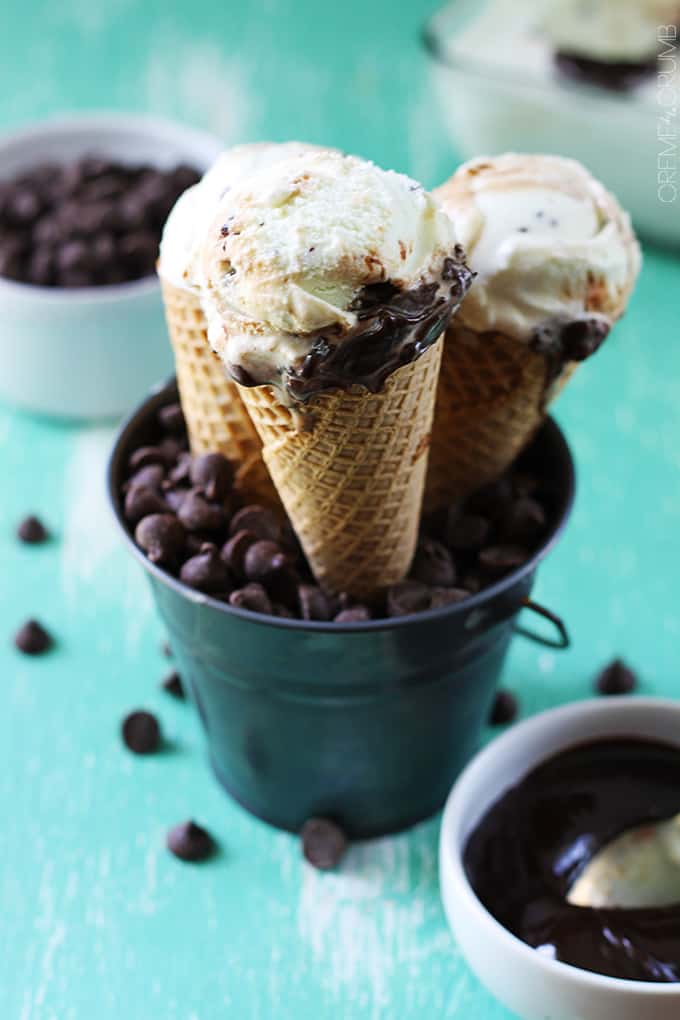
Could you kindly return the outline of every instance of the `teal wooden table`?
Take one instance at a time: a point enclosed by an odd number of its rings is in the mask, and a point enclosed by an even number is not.
[[[114,427],[79,428],[48,423],[1,408],[0,413],[0,621],[0,691],[0,1016],[5,1020],[213,1020],[420,1019],[507,1020],[511,1016],[482,989],[459,956],[440,907],[437,877],[437,818],[404,835],[353,847],[338,874],[321,875],[302,862],[296,840],[250,818],[223,795],[208,775],[198,723],[190,709],[158,690],[168,664],[158,650],[163,636],[141,573],[123,550],[107,512],[102,474]],[[107,4],[41,1],[29,7],[13,2],[0,8],[0,127],[64,109],[108,106],[166,113],[220,131],[227,141],[296,137],[342,146],[437,184],[455,165],[429,96],[416,31],[433,4],[352,1],[341,5],[272,0],[254,11],[250,5],[120,0]],[[516,641],[503,680],[520,695],[523,715],[591,693],[594,671],[614,655],[622,655],[641,672],[643,694],[677,694],[680,633],[680,351],[677,310],[680,261],[648,250],[644,273],[630,313],[601,353],[571,383],[556,412],[577,454],[579,489],[575,514],[565,538],[542,570],[537,595],[567,619],[575,642],[568,654],[547,651]],[[182,865],[163,849],[166,827],[189,815],[205,823],[219,839],[220,855],[200,868]],[[133,757],[120,745],[120,716],[139,705],[158,712],[171,749],[147,759]],[[23,658],[11,646],[11,633],[28,616],[38,616],[59,638],[55,651],[40,659]],[[29,511],[43,515],[55,535],[46,547],[21,547],[14,538],[15,523]]]

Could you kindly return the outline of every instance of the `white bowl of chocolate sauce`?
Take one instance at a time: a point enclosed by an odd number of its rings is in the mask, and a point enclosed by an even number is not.
[[[470,967],[495,996],[524,1020],[677,1020],[680,1016],[680,904],[633,909],[577,907],[566,900],[571,886],[593,856],[617,836],[638,824],[659,822],[680,812],[680,705],[668,700],[635,698],[628,700],[584,701],[546,712],[518,725],[480,752],[461,775],[446,804],[440,838],[440,878],[444,907],[457,942]]]

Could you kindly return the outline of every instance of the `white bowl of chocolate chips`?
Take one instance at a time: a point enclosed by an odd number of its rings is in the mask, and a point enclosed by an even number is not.
[[[115,418],[130,409],[152,385],[172,372],[172,360],[155,266],[162,223],[179,194],[201,176],[222,148],[218,138],[175,123],[141,115],[94,114],[42,122],[0,139],[0,398],[32,411],[68,418]]]
[[[680,904],[677,894],[678,847],[659,848],[660,833],[680,811],[680,704],[660,699],[631,698],[580,702],[545,712],[511,729],[475,757],[456,783],[445,808],[440,839],[440,881],[445,910],[460,949],[473,971],[495,996],[524,1020],[676,1020],[680,1015]],[[668,876],[676,869],[675,877],[661,893],[653,871],[661,862]]]

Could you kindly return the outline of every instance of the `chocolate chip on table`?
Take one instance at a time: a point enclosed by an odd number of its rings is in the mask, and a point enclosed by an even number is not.
[[[180,580],[189,586],[206,594],[214,594],[226,592],[231,587],[231,580],[227,566],[221,558],[217,547],[210,543],[204,543],[199,553],[193,556],[184,563],[180,572]]]
[[[237,532],[226,542],[222,549],[221,556],[233,574],[238,577],[245,577],[245,556],[248,549],[257,541],[257,537],[253,533],[246,530],[242,530]]]
[[[155,752],[160,745],[161,737],[159,724],[156,718],[152,713],[142,710],[137,710],[127,715],[123,721],[121,731],[124,743],[133,753],[143,755]]]
[[[446,543],[452,551],[461,553],[476,552],[486,544],[490,536],[491,526],[487,518],[478,514],[460,513],[457,507],[449,515],[446,525]]]
[[[499,577],[506,573],[523,565],[529,558],[529,552],[523,547],[511,544],[502,544],[485,547],[478,553],[479,564],[492,576]]]
[[[14,639],[14,643],[18,650],[25,654],[32,655],[39,655],[49,650],[53,644],[53,639],[47,630],[36,620],[28,620],[16,633]]]
[[[288,558],[279,545],[271,540],[258,540],[247,549],[244,559],[244,572],[249,581],[266,581],[278,572],[282,571],[288,564]]]
[[[230,534],[234,535],[241,530],[246,530],[253,533],[259,539],[280,542],[284,536],[284,528],[282,520],[270,509],[258,504],[250,504],[243,507],[234,514],[230,526]]]
[[[300,614],[304,620],[329,621],[332,615],[332,609],[330,601],[324,592],[319,586],[311,584],[299,584],[298,589],[298,597]]]
[[[518,702],[516,696],[508,690],[503,689],[496,691],[494,702],[489,717],[489,725],[494,726],[505,725],[513,722],[517,715],[518,711]]]
[[[301,831],[301,842],[304,856],[309,863],[319,870],[334,870],[340,862],[348,847],[347,837],[341,828],[334,822],[328,819],[320,817],[307,819]]]
[[[186,424],[183,412],[179,402],[174,402],[161,408],[158,413],[158,419],[161,426],[164,430],[172,434],[181,435],[186,431]]]
[[[172,671],[166,676],[162,682],[162,688],[170,695],[178,699],[185,699],[185,691],[180,676],[176,671]]]
[[[367,607],[362,605],[358,605],[353,607],[342,609],[334,618],[334,622],[348,624],[365,622],[372,619],[371,610]]]
[[[38,544],[43,543],[48,540],[49,534],[46,528],[42,522],[37,516],[29,515],[20,522],[17,529],[17,535],[20,540],[27,544]]]
[[[209,501],[200,489],[194,488],[188,491],[182,500],[177,511],[178,519],[187,530],[191,532],[210,533],[218,531],[226,527],[227,519],[224,507]]]
[[[212,855],[215,849],[215,844],[213,839],[207,831],[192,820],[188,820],[175,826],[168,831],[166,838],[166,846],[173,855],[186,862],[199,862],[206,859]]]
[[[595,686],[597,692],[603,695],[621,695],[631,693],[638,685],[638,679],[636,673],[621,659],[615,659],[604,668],[596,677]]]
[[[134,536],[136,542],[146,553],[151,562],[159,565],[174,566],[181,557],[185,547],[186,531],[174,515],[167,513],[157,513],[143,518],[137,525]]]
[[[208,453],[193,458],[190,467],[190,479],[193,486],[200,487],[204,492],[207,499],[211,501],[223,501],[231,490],[234,480],[234,470],[229,460],[219,453]]]
[[[450,553],[442,544],[431,538],[423,537],[418,544],[409,576],[413,579],[428,585],[443,587],[454,585],[456,578],[456,572],[454,563]]]
[[[272,614],[273,610],[272,603],[266,590],[262,585],[256,582],[250,582],[242,588],[232,591],[229,597],[229,604],[235,607],[258,613],[268,614]]]
[[[145,517],[154,514],[162,514],[167,512],[167,505],[156,489],[143,485],[134,484],[126,493],[124,505],[124,516],[130,524],[135,525]],[[149,470],[151,466],[141,470]]]

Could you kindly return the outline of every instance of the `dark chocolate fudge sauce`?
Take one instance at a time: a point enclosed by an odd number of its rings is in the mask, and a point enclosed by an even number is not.
[[[470,836],[464,851],[464,867],[473,888],[486,909],[506,928],[529,945],[565,963],[613,977],[652,982],[680,982],[680,905],[640,909],[599,909],[574,906],[565,900],[571,885],[593,855],[621,833],[640,824],[664,820],[680,812],[680,748],[637,738],[598,741],[573,747],[542,763],[493,805]]]
[[[452,256],[443,259],[437,281],[404,289],[389,281],[368,285],[358,294],[350,310],[356,313],[357,320],[350,332],[344,332],[338,327],[325,328],[315,339],[310,351],[303,360],[283,374],[282,384],[295,401],[305,401],[321,392],[334,389],[347,389],[356,384],[378,393],[394,371],[422,355],[444,331],[471,284],[473,275],[465,263],[463,249],[457,248]],[[254,378],[238,366],[229,365],[229,371],[241,386],[256,386],[268,381]]]

